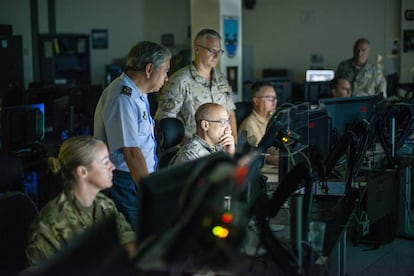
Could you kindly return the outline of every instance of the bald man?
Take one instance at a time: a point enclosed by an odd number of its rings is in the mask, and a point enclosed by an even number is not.
[[[198,159],[202,157],[218,151],[223,151],[231,155],[235,154],[235,143],[231,127],[229,121],[229,115],[225,108],[219,104],[215,103],[205,103],[200,106],[195,113],[196,131],[192,138],[183,146],[180,149],[171,161],[170,164],[177,164],[192,160]]]

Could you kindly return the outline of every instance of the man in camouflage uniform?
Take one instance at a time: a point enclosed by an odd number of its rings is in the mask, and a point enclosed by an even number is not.
[[[221,37],[216,31],[209,29],[204,29],[197,34],[194,41],[194,53],[195,57],[193,63],[180,69],[170,77],[168,82],[161,91],[157,111],[154,119],[159,120],[166,117],[177,117],[184,123],[185,129],[185,137],[184,141],[188,141],[196,131],[196,123],[194,119],[194,115],[198,107],[205,103],[212,102],[220,104],[225,107],[230,116],[229,121],[232,131],[233,137],[237,140],[237,128],[234,110],[235,106],[232,97],[232,90],[225,76],[215,68],[219,60],[220,55],[224,52],[221,48]]]
[[[386,97],[386,81],[382,69],[378,66],[368,62],[368,60],[371,50],[370,42],[364,38],[360,38],[355,42],[353,50],[353,58],[344,61],[339,64],[335,75],[341,76],[349,80],[351,83],[352,96],[366,96],[378,94],[383,94],[384,98]]]
[[[218,151],[224,151],[231,155],[235,154],[235,147],[234,138],[231,132],[231,128],[229,122],[229,115],[224,107],[215,103],[207,103],[200,106],[197,110],[195,116],[195,120],[197,127],[196,133],[193,136],[177,153],[171,161],[170,164],[177,164],[192,160],[198,159],[202,157]]]

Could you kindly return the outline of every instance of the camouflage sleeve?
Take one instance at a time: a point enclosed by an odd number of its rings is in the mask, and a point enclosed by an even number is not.
[[[116,211],[117,224],[119,233],[119,236],[121,244],[125,244],[136,241],[136,234],[132,229],[130,225],[126,220],[123,214],[118,211]]]
[[[233,100],[233,91],[231,86],[228,81],[226,76],[222,73],[218,71],[217,70],[218,85],[218,89],[219,89],[221,93],[225,95],[225,103],[223,104],[228,112],[235,111],[236,107]]]
[[[111,199],[102,193],[98,193],[97,197],[95,200],[99,201],[99,205],[102,210],[102,215],[105,216],[111,214],[115,214],[116,218],[118,231],[121,244],[125,244],[131,242],[136,242],[136,234],[133,230],[131,226],[126,220],[123,214],[117,210],[116,206],[112,199]]]
[[[57,240],[53,238],[54,236],[51,229],[40,222],[36,222],[38,223],[33,224],[31,228],[30,234],[28,238],[28,244],[25,251],[28,266],[36,266],[38,265],[48,258],[53,255],[60,246]]]
[[[170,79],[166,85],[162,89],[160,92],[160,95],[158,103],[158,107],[155,115],[155,119],[159,120],[166,117],[177,117],[177,115],[180,111],[182,107],[184,100],[185,95],[187,94],[189,89],[188,86],[188,82],[180,78],[178,75],[177,77]]]

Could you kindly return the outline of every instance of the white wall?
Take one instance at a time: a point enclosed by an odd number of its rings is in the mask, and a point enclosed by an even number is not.
[[[278,0],[258,0],[254,9],[243,11],[243,28],[244,42],[247,47],[253,48],[253,60],[254,76],[257,78],[261,77],[261,70],[265,68],[286,68],[292,71],[294,80],[299,81],[304,79],[305,71],[310,65],[311,54],[323,55],[326,68],[334,69],[341,60],[351,57],[353,42],[360,37],[367,37],[371,42],[373,48],[372,53],[373,61],[378,54],[387,55],[386,47],[394,37],[398,37],[398,1],[391,0]]]
[[[1,0],[0,5],[0,24],[12,24],[13,30],[13,35],[22,35],[23,51],[23,55],[24,77],[25,86],[27,87],[27,83],[33,80],[32,44],[31,36],[30,21],[30,1],[24,0]]]
[[[414,82],[414,51],[410,51],[404,52],[401,46],[401,66],[400,70],[401,74],[401,79],[400,77],[401,82]],[[402,0],[401,11],[401,38],[403,37],[403,30],[414,30],[414,21],[409,21],[405,20],[404,16],[405,10],[414,10],[414,0]],[[401,39],[401,44],[402,44],[403,39]]]
[[[384,57],[383,64],[387,72],[393,72],[398,65],[399,57],[390,54],[393,40],[400,37],[401,0],[258,0],[253,10],[242,10],[243,26],[242,32],[244,45],[250,48],[252,53],[252,68],[255,78],[259,78],[263,68],[286,68],[291,70],[295,81],[303,81],[305,69],[310,65],[310,55],[321,54],[325,59],[325,68],[335,68],[340,61],[351,56],[353,43],[359,36],[365,36],[372,42],[374,59],[379,53]],[[102,83],[104,78],[104,65],[111,62],[113,58],[123,58],[132,45],[142,39],[159,41],[162,33],[171,33],[175,35],[177,45],[191,45],[187,35],[187,28],[190,24],[190,0],[56,0],[56,24],[57,32],[77,32],[89,34],[92,28],[107,28],[109,35],[109,48],[105,50],[91,50],[92,78],[93,83]],[[33,81],[31,49],[29,0],[0,0],[0,24],[13,24],[14,33],[23,35],[25,78],[26,83]],[[39,0],[39,28],[42,33],[47,30],[47,0]],[[405,4],[412,3],[414,0],[402,0]],[[200,12],[198,16],[202,17],[204,13]],[[206,4],[213,0],[205,0]]]
[[[192,41],[199,30],[206,28],[211,28],[219,32],[222,37],[222,48],[226,51],[221,57],[219,67],[221,72],[227,75],[227,67],[237,67],[237,87],[233,91],[233,98],[235,102],[241,101],[242,95],[242,19],[242,3],[238,0],[212,0],[208,1],[202,0],[190,0],[190,19],[192,30]],[[225,46],[224,37],[225,39],[224,21],[224,17],[230,17],[233,19],[238,19],[238,31],[239,33],[238,38],[239,42],[234,56],[229,56]]]
[[[187,29],[189,25],[189,0],[177,0],[171,1],[154,0],[56,0],[56,33],[73,33],[90,34],[92,29],[107,29],[109,49],[91,49],[91,73],[92,83],[104,83],[105,65],[112,63],[113,59],[121,59],[125,57],[132,46],[142,40],[152,40],[160,43],[161,34],[168,33],[173,33],[177,47],[183,47],[189,43],[188,33]],[[0,24],[13,24],[14,35],[23,35],[24,60],[25,76],[24,74],[25,87],[33,81],[30,20],[30,0],[0,0]],[[39,20],[39,33],[48,33],[48,19],[47,0],[38,0]]]

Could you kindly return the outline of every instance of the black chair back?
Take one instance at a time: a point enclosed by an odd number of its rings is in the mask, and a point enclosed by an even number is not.
[[[179,119],[175,118],[164,118],[157,122],[156,138],[158,146],[158,150],[159,168],[168,166],[169,162],[178,150],[180,144],[183,140],[185,135],[185,131],[183,123]]]
[[[37,208],[31,198],[22,192],[13,191],[0,194],[0,266],[0,275],[15,275],[26,267],[25,249],[27,245],[27,240],[29,228],[38,213]]]

